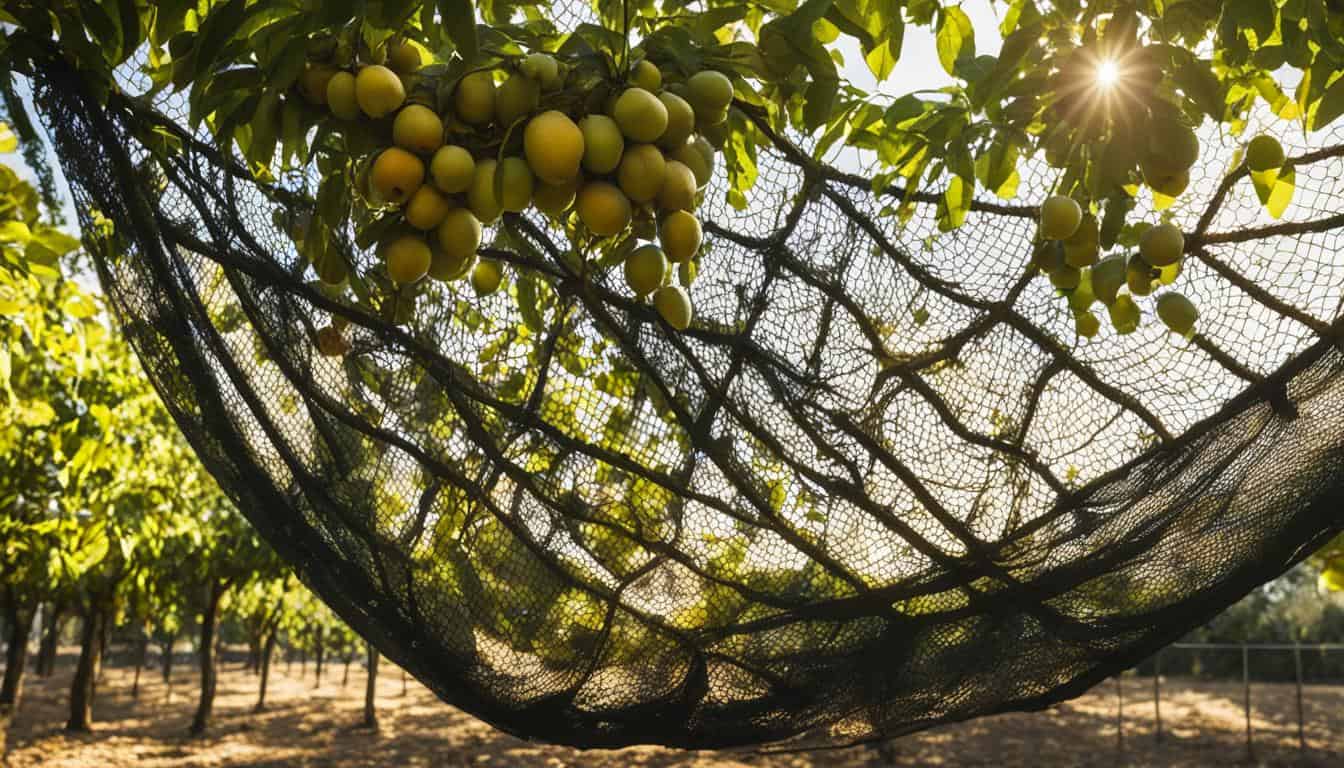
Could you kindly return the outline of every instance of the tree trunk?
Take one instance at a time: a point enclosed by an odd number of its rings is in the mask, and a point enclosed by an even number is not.
[[[98,649],[97,660],[95,668],[96,681],[103,682],[105,668],[103,662],[107,655],[107,650],[109,643],[109,635],[112,622],[109,615],[100,624],[98,639]]]
[[[408,693],[407,675],[406,671],[402,668],[401,673],[402,688],[401,695],[405,697]]]
[[[89,609],[85,615],[81,632],[81,646],[80,655],[70,692],[70,716],[66,726],[67,731],[86,732],[91,730],[92,708],[96,685],[96,676],[100,663],[99,655],[101,651],[100,636],[104,618],[102,608],[96,599],[91,599]]]
[[[320,688],[321,684],[322,671],[325,654],[325,648],[323,642],[323,632],[320,626],[316,632],[315,662],[316,666],[315,673],[315,687]]]
[[[301,678],[306,678],[307,660],[307,653],[306,649],[300,649],[300,658]]]
[[[165,684],[171,685],[171,678],[173,662],[175,639],[176,635],[170,635],[162,642],[162,674]]]
[[[263,640],[261,634],[253,637],[249,637],[247,642],[248,646],[248,654],[245,663],[245,671],[255,675],[259,673],[261,646]]]
[[[278,632],[273,630],[267,634],[263,643],[260,658],[260,677],[258,698],[255,711],[260,712],[265,710],[265,699],[267,690],[271,660],[275,646]]]
[[[376,688],[379,660],[379,655],[372,643],[366,643],[367,659],[367,673],[363,720],[363,725],[368,728],[377,729],[378,725],[375,706]]]
[[[197,710],[190,728],[190,734],[195,735],[203,734],[208,727],[216,691],[215,642],[217,615],[220,602],[226,588],[225,583],[215,581],[210,584],[208,600],[202,618],[199,650],[200,672],[200,696]]]
[[[134,680],[131,693],[132,698],[135,699],[139,696],[141,672],[147,662],[147,652],[149,640],[148,632],[142,629],[137,638],[137,650],[135,666]]]
[[[342,688],[347,687],[349,678],[349,672],[353,657],[352,655],[346,655],[344,661],[344,670],[342,682]]]
[[[53,674],[59,643],[63,621],[64,606],[58,603],[50,603],[44,618],[42,637],[39,646],[37,661],[37,674],[41,677],[49,677]]]
[[[8,644],[3,682],[0,686],[0,717],[6,717],[16,711],[19,705],[22,691],[22,678],[27,659],[28,641],[33,621],[33,610],[25,611],[11,601],[6,601],[5,624],[8,631]]]

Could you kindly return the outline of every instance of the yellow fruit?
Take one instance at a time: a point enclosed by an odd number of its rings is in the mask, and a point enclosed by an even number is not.
[[[499,262],[492,260],[483,260],[477,264],[472,272],[471,279],[472,287],[479,296],[485,296],[495,293],[501,285],[503,274],[503,268]]]
[[[1162,175],[1158,169],[1147,163],[1143,163],[1143,167],[1145,183],[1155,192],[1173,198],[1179,197],[1187,188],[1190,178],[1188,170],[1180,170],[1172,174]]]
[[[726,112],[733,99],[733,87],[731,81],[722,73],[707,69],[692,76],[687,81],[687,99],[697,115],[708,117],[723,113],[726,118]]]
[[[629,77],[630,84],[651,92],[656,92],[662,88],[662,80],[660,71],[657,66],[646,60],[640,60],[633,68]]]
[[[541,86],[543,90],[554,90],[560,86],[559,67],[554,57],[544,53],[532,53],[527,56],[520,66],[522,72]]]
[[[486,159],[476,163],[472,184],[467,193],[468,206],[482,224],[489,224],[498,219],[502,212],[502,205],[496,197],[494,187],[494,178],[498,163],[493,159]]]
[[[299,79],[300,90],[305,99],[314,106],[320,106],[327,103],[327,89],[332,78],[337,74],[337,70],[331,67],[319,65],[306,68]]]
[[[665,165],[664,182],[658,194],[658,203],[661,208],[668,211],[693,209],[696,190],[696,180],[691,170],[682,163],[675,161],[667,161]]]
[[[341,71],[334,74],[328,81],[326,91],[326,102],[334,116],[342,120],[354,120],[360,117],[361,113],[356,94],[356,79],[354,75],[348,72]]]
[[[1183,336],[1191,335],[1198,317],[1198,310],[1191,301],[1179,293],[1165,293],[1157,299],[1156,310],[1160,319],[1171,331]]]
[[[521,157],[507,157],[500,162],[500,204],[505,211],[518,213],[526,209],[532,198],[534,178],[528,164]]]
[[[1286,158],[1283,147],[1277,139],[1269,135],[1258,135],[1248,143],[1246,153],[1246,163],[1251,171],[1260,172],[1281,168]]]
[[[1180,260],[1184,251],[1184,236],[1179,228],[1169,223],[1163,223],[1152,227],[1141,235],[1139,245],[1140,252],[1147,263],[1155,267],[1164,267],[1175,263]]]
[[[452,203],[431,185],[422,185],[409,200],[405,210],[405,219],[410,226],[422,230],[429,230],[438,226],[453,207]]]
[[[1116,254],[1101,260],[1091,269],[1091,282],[1094,295],[1105,304],[1110,305],[1116,300],[1119,289],[1126,281],[1126,261],[1124,255]]]
[[[1112,324],[1118,334],[1124,335],[1131,333],[1139,327],[1141,317],[1139,308],[1129,294],[1121,294],[1116,297],[1115,301],[1108,306],[1108,313]]]
[[[1088,311],[1084,311],[1075,314],[1075,330],[1080,337],[1091,339],[1097,335],[1100,329],[1100,320],[1096,315]]]
[[[539,180],[533,187],[533,204],[541,212],[558,217],[574,202],[578,185],[578,177],[564,184],[554,185]]]
[[[431,257],[429,245],[422,237],[415,235],[404,235],[387,244],[382,252],[389,276],[395,283],[408,284],[416,282],[426,275],[430,267]]]
[[[624,277],[629,288],[638,296],[643,296],[653,292],[662,285],[669,273],[670,268],[666,256],[659,247],[651,245],[644,245],[634,250],[627,258],[624,265]]]
[[[401,205],[407,202],[423,183],[425,170],[424,165],[419,158],[403,149],[396,147],[391,147],[380,153],[375,160],[370,171],[369,182],[372,191],[384,202],[396,205]]]
[[[488,124],[495,117],[496,91],[492,73],[488,71],[476,71],[465,76],[459,81],[454,94],[454,103],[458,118],[467,124],[480,125]]]
[[[377,119],[393,113],[404,103],[406,94],[402,81],[391,69],[380,65],[373,65],[362,68],[356,77],[356,99],[362,111],[370,117]]]
[[[535,176],[551,184],[563,184],[575,178],[585,151],[585,137],[579,127],[563,113],[553,110],[538,115],[529,121],[524,131],[524,154]]]
[[[444,127],[440,118],[432,109],[420,104],[409,104],[396,114],[392,130],[393,143],[398,146],[418,154],[432,154],[443,145]]]
[[[1066,264],[1077,269],[1095,264],[1099,256],[1099,226],[1097,220],[1092,214],[1088,213],[1083,216],[1078,227],[1072,235],[1063,241]]]
[[[1043,238],[1050,240],[1063,240],[1073,235],[1080,225],[1082,218],[1082,209],[1077,202],[1067,196],[1057,195],[1047,199],[1041,207],[1040,218],[1040,233]]]
[[[430,175],[433,182],[441,191],[451,194],[463,193],[471,186],[474,176],[476,163],[469,152],[460,146],[451,145],[440,148],[433,156],[430,165]]]
[[[448,211],[435,232],[436,242],[445,259],[458,267],[469,260],[479,248],[482,236],[482,227],[480,222],[470,210],[463,208],[456,208]]]
[[[408,40],[401,39],[389,43],[387,53],[387,64],[395,71],[399,73],[408,74],[418,71],[423,64],[422,56],[419,48]]]
[[[678,266],[678,279],[682,286],[689,287],[694,281],[698,273],[698,264],[694,260],[681,263]],[[655,293],[655,303],[658,297]]]
[[[690,104],[678,95],[668,92],[658,94],[658,98],[666,110],[668,117],[666,129],[658,141],[659,146],[669,149],[675,149],[687,143],[694,129],[695,123],[695,114]]]
[[[668,114],[663,102],[647,90],[637,87],[626,88],[617,99],[612,110],[612,115],[624,135],[632,141],[644,143],[654,142],[662,136],[668,125]]]
[[[713,148],[721,150],[726,142],[730,131],[730,124],[727,119],[729,112],[725,111],[721,114],[710,116],[716,119],[711,123],[708,117],[697,112],[696,131],[704,137]]]
[[[624,230],[630,223],[632,212],[630,201],[620,189],[609,183],[601,181],[585,183],[578,194],[576,202],[577,211],[581,221],[593,233],[602,236],[614,235]]]
[[[497,90],[495,98],[496,117],[499,125],[507,129],[516,121],[536,110],[540,101],[540,84],[521,73],[512,73]]]
[[[437,238],[430,243],[431,251],[431,265],[428,273],[431,278],[443,282],[449,282],[458,280],[466,276],[475,262],[475,253],[471,252],[459,259],[447,253],[439,244]]]
[[[659,230],[659,239],[668,258],[675,263],[683,263],[691,259],[700,248],[703,236],[701,225],[694,215],[684,210],[679,210],[671,213],[662,220]]]
[[[613,119],[605,115],[591,114],[581,119],[579,125],[584,145],[582,164],[583,168],[591,173],[600,174],[612,173],[618,166],[624,150],[624,140],[619,127]]]
[[[1174,283],[1179,276],[1182,270],[1182,261],[1177,261],[1176,263],[1159,268],[1157,268],[1158,276],[1156,279],[1159,285],[1170,285]]]
[[[689,296],[684,288],[678,285],[667,285],[659,288],[654,294],[653,301],[655,307],[662,319],[675,329],[679,331],[684,331],[689,327],[692,316],[692,306]]]
[[[715,165],[715,152],[709,142],[702,137],[697,136],[690,142],[676,148],[668,158],[680,162],[690,168],[695,176],[698,187],[704,187],[711,180]]]
[[[661,191],[666,175],[666,163],[662,154],[656,147],[650,144],[642,144],[628,148],[624,153],[618,169],[618,180],[621,188],[633,202],[647,202],[653,200]]]
[[[1132,254],[1127,261],[1125,280],[1131,294],[1135,296],[1148,296],[1152,291],[1153,269],[1144,259]]]

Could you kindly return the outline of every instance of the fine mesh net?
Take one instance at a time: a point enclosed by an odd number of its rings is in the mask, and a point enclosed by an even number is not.
[[[1266,124],[1298,161],[1296,201],[1283,221],[1267,220],[1244,174],[1227,179],[1234,140],[1210,135],[1176,219],[1194,244],[1179,286],[1202,310],[1195,340],[1176,340],[1150,314],[1137,333],[1079,343],[1067,308],[1044,279],[1027,278],[1036,214],[1052,172],[1027,164],[1016,201],[980,200],[960,230],[938,234],[931,188],[904,225],[888,214],[901,192],[873,195],[861,159],[818,165],[783,138],[758,151],[759,178],[744,211],[725,206],[723,179],[713,181],[702,212],[711,249],[692,291],[697,321],[677,335],[622,289],[618,268],[581,281],[542,218],[518,219],[524,242],[486,249],[514,272],[537,275],[538,318],[523,318],[514,288],[480,299],[461,283],[433,284],[401,327],[322,291],[271,214],[277,206],[309,206],[304,177],[264,186],[186,127],[179,108],[114,95],[105,106],[85,96],[75,75],[49,70],[36,91],[88,232],[106,294],[159,391],[207,466],[254,524],[348,622],[445,699],[516,735],[589,747],[651,742],[700,748],[778,742],[814,746],[884,737],[997,711],[1047,707],[1127,667],[1297,561],[1344,522],[1344,355],[1339,346],[1344,275],[1344,128],[1320,131],[1308,147],[1286,123]],[[349,320],[350,353],[321,357],[315,333],[337,316]],[[164,163],[152,163],[144,142],[169,133],[186,140]],[[352,262],[368,270],[378,257],[356,250]]]

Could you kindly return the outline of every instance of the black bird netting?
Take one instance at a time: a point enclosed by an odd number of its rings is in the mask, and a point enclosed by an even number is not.
[[[1344,524],[1344,213],[1344,130],[1337,126],[1312,148],[1275,126],[1296,163],[1297,195],[1287,221],[1268,221],[1223,137],[1211,137],[1177,218],[1191,244],[1182,285],[1202,311],[1198,335],[1187,344],[1151,321],[1132,334],[1078,343],[1068,311],[1045,280],[1027,277],[1038,204],[1050,170],[1025,166],[1017,203],[978,201],[962,229],[938,234],[931,189],[907,223],[884,213],[901,191],[873,194],[867,178],[814,163],[783,138],[759,153],[759,178],[745,211],[727,207],[717,179],[703,209],[711,252],[693,289],[697,321],[678,335],[604,273],[582,280],[541,218],[517,220],[528,246],[489,253],[540,278],[550,298],[534,331],[507,290],[481,299],[453,283],[432,285],[405,325],[395,325],[315,286],[272,209],[305,204],[301,184],[265,185],[184,127],[170,106],[118,95],[100,106],[67,74],[47,72],[36,88],[87,233],[113,233],[93,254],[109,300],[168,406],[206,464],[252,522],[350,624],[447,701],[517,735],[589,747],[651,742],[690,747],[838,743],[893,735],[997,711],[1046,707],[1130,666],[1302,558]],[[320,356],[314,337],[333,317],[347,319],[352,350],[342,358]],[[155,164],[145,143],[171,134],[184,143]],[[359,269],[377,257],[351,253]]]

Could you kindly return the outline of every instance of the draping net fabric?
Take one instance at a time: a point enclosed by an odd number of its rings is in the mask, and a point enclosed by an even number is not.
[[[1283,222],[1267,220],[1245,176],[1226,182],[1234,139],[1210,135],[1176,220],[1196,244],[1179,284],[1201,309],[1200,336],[1186,344],[1151,318],[1135,334],[1078,343],[1067,308],[1044,279],[1026,278],[1038,205],[1052,172],[1026,165],[1017,201],[980,200],[960,230],[938,235],[931,188],[905,225],[882,212],[898,198],[871,193],[865,176],[810,162],[782,139],[759,153],[759,179],[744,211],[725,206],[721,173],[705,198],[709,253],[692,291],[697,322],[677,335],[622,290],[618,269],[582,282],[542,218],[520,221],[529,246],[490,253],[543,279],[540,325],[529,329],[509,291],[478,299],[463,283],[431,285],[407,325],[397,326],[313,287],[291,240],[271,222],[275,207],[302,206],[311,178],[261,185],[205,140],[189,141],[161,165],[147,161],[144,137],[174,131],[190,139],[180,108],[116,97],[105,107],[85,97],[73,75],[50,71],[36,90],[87,232],[113,232],[93,253],[109,301],[159,391],[202,459],[250,520],[352,626],[445,699],[516,735],[589,747],[648,742],[700,747],[780,742],[804,747],[886,737],[995,711],[1040,708],[1077,694],[1147,655],[1302,558],[1344,521],[1344,355],[1339,346],[1344,275],[1344,128],[1303,137],[1286,123],[1266,124],[1298,160],[1296,201]],[[349,320],[350,354],[320,357],[314,333],[336,315]],[[354,250],[354,264],[372,269],[378,256]]]

